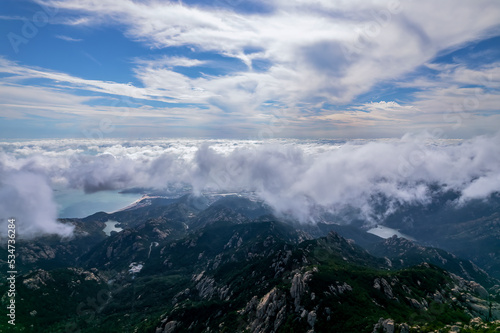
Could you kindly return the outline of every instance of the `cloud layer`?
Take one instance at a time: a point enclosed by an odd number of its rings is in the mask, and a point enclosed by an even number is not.
[[[61,141],[43,141],[1,144],[0,161],[0,211],[19,220],[19,232],[28,236],[40,233],[56,233],[67,235],[72,231],[56,222],[56,206],[52,198],[51,187],[64,187],[81,189],[87,192],[143,187],[163,188],[190,185],[195,193],[210,191],[252,191],[275,209],[278,214],[286,214],[305,222],[314,221],[316,211],[339,212],[347,208],[355,208],[367,222],[376,221],[402,204],[428,204],[432,198],[432,188],[437,186],[443,190],[453,190],[461,193],[460,201],[485,198],[500,190],[500,134],[478,137],[468,141],[441,140],[428,136],[406,136],[399,140],[387,140],[347,142],[282,140],[268,142],[256,141],[215,140],[207,142],[188,140],[158,140],[125,142],[116,140],[100,141],[67,140]],[[381,197],[385,200],[383,213],[374,209]]]

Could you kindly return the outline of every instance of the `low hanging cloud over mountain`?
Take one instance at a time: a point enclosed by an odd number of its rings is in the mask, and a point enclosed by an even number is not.
[[[406,136],[399,140],[354,141],[356,142],[277,140],[265,143],[260,141],[214,140],[206,142],[194,140],[157,140],[126,142],[117,140],[99,141],[65,140],[57,141],[53,140],[17,143],[2,143],[0,147],[0,207],[5,219],[12,216],[18,219],[18,232],[26,237],[42,233],[55,233],[65,236],[71,234],[71,228],[56,222],[56,208],[51,189],[55,187],[77,188],[87,192],[143,187],[161,188],[190,185],[195,193],[207,191],[253,191],[279,213],[287,214],[304,222],[312,222],[316,210],[338,212],[347,207],[355,208],[366,221],[373,221],[403,204],[426,204],[431,201],[433,188],[457,191],[461,196],[457,204],[472,199],[486,198],[500,190],[500,134],[493,136],[482,136],[467,141],[441,140],[427,136]],[[385,199],[385,212],[376,212],[377,198]],[[6,220],[2,220],[2,230],[6,230]]]
[[[24,171],[8,171],[6,172],[2,170],[0,177],[0,211],[2,215],[0,218],[0,224],[2,228],[1,236],[6,236],[7,232],[7,219],[15,217],[16,233],[23,237],[31,237],[42,234],[58,234],[64,237],[70,236],[73,231],[73,227],[56,221],[57,215],[57,208],[53,198],[52,190],[44,176],[32,172]]]

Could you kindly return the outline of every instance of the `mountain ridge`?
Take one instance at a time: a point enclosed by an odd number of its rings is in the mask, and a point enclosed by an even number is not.
[[[20,314],[25,332],[65,332],[64,327],[72,325],[83,332],[207,332],[207,326],[213,331],[252,332],[327,332],[332,330],[346,332],[373,332],[392,324],[395,330],[411,332],[442,329],[459,321],[467,323],[479,316],[484,322],[500,318],[500,283],[472,263],[440,249],[429,248],[403,238],[393,237],[384,240],[348,226],[322,224],[315,227],[282,221],[274,216],[261,204],[241,197],[227,198],[205,205],[208,201],[194,202],[191,197],[185,196],[175,200],[154,202],[150,205],[111,214],[98,213],[82,219],[66,219],[62,221],[76,225],[76,235],[71,241],[48,237],[21,242],[19,267],[21,271],[19,294],[23,300],[20,307],[26,315]],[[102,230],[110,217],[123,217],[122,230],[106,236]],[[51,314],[45,309],[53,301],[61,305]],[[363,248],[356,241],[342,237],[342,232],[362,242]],[[86,300],[94,298],[99,306],[89,306]]]

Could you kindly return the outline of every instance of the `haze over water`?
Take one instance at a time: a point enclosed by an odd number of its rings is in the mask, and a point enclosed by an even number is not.
[[[100,211],[108,212],[112,212],[125,207],[131,203],[141,198],[142,194],[128,193],[122,193],[116,190],[91,193],[87,194],[80,190],[76,189],[64,189],[62,190],[54,191],[54,198],[58,206],[58,218],[82,218]]]

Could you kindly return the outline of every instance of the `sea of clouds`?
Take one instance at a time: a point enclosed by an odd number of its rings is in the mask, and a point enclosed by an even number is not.
[[[195,194],[211,191],[252,191],[280,214],[285,214],[305,223],[313,222],[316,209],[336,213],[347,207],[354,207],[368,223],[376,222],[377,217],[374,213],[375,198],[383,197],[386,206],[385,215],[403,204],[428,204],[432,198],[432,188],[438,187],[443,190],[452,190],[460,193],[459,204],[468,200],[486,198],[500,190],[500,134],[492,136],[482,136],[467,140],[442,140],[425,135],[407,135],[400,139],[343,141],[337,140],[276,140],[262,141],[240,140],[183,140],[167,139],[133,141],[117,140],[44,140],[0,143],[0,236],[7,233],[7,218],[16,217],[18,234],[24,237],[53,233],[65,236],[72,235],[72,228],[57,221],[57,206],[53,194],[53,188],[81,189],[87,193],[141,187],[161,189],[190,186]]]

